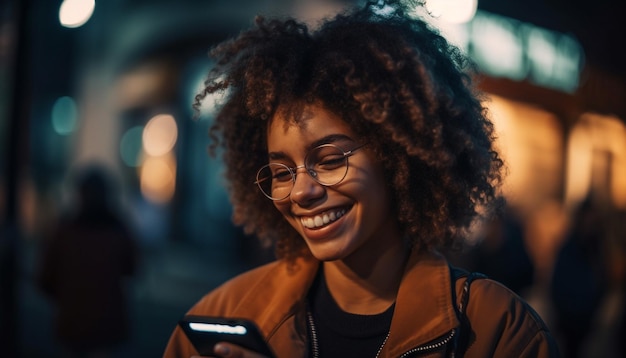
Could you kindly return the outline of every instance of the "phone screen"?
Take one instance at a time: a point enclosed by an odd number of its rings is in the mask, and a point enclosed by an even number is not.
[[[187,315],[179,321],[179,325],[183,330],[200,355],[207,356],[214,356],[213,348],[216,343],[221,342],[229,342],[262,354],[268,357],[275,357],[275,356],[255,323],[249,320],[237,318],[214,317]]]

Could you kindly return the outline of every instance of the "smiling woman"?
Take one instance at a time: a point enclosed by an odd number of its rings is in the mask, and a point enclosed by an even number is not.
[[[415,11],[400,1],[370,1],[363,7],[330,18],[314,30],[292,19],[257,19],[255,27],[212,49],[215,64],[195,105],[197,109],[215,93],[227,92],[211,130],[215,151],[222,148],[234,211],[233,221],[275,248],[277,260],[241,275],[209,293],[187,312],[191,315],[254,320],[277,357],[411,357],[415,356],[518,357],[558,357],[558,350],[546,326],[532,308],[505,287],[489,279],[476,280],[468,296],[470,280],[464,271],[451,267],[438,250],[461,243],[474,221],[496,212],[503,163],[495,149],[493,127],[472,84],[467,60],[422,19],[406,15]],[[172,334],[164,357],[190,357],[199,353],[179,326]],[[219,357],[256,357],[260,355],[230,341],[219,342],[212,349]]]

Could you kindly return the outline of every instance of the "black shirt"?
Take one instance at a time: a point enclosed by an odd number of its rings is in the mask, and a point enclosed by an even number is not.
[[[364,315],[347,313],[338,306],[329,291],[321,269],[309,295],[309,308],[313,317],[314,327],[319,353],[319,358],[338,357],[344,358],[355,357],[361,358],[366,357],[376,357],[377,353],[388,334],[395,304],[390,306],[385,312],[374,315]],[[313,352],[314,340],[310,339],[311,352]],[[308,330],[311,338],[312,331],[309,323]]]

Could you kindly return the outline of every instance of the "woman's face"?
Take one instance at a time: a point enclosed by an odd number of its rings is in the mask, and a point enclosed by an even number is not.
[[[315,181],[303,168],[297,169],[297,176],[290,195],[285,199],[273,203],[290,224],[301,234],[314,256],[322,261],[343,260],[358,253],[357,257],[372,255],[380,255],[381,248],[389,246],[394,239],[399,239],[396,219],[391,210],[389,191],[385,182],[382,167],[366,145],[349,157],[348,171],[342,182],[332,186],[324,186]],[[297,124],[287,121],[279,115],[273,118],[268,129],[268,150],[270,161],[284,164],[290,167],[303,166],[305,157],[311,149],[321,144],[332,143],[346,151],[352,150],[365,143],[360,142],[349,126],[336,115],[319,105],[309,105],[305,110],[302,123]]]

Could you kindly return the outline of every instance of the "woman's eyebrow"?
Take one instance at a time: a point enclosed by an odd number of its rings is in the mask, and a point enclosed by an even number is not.
[[[307,151],[309,151],[314,148],[324,144],[334,144],[338,142],[351,141],[355,141],[350,136],[343,134],[331,134],[318,139],[307,145]]]
[[[343,134],[331,134],[318,139],[312,142],[305,147],[307,152],[318,146],[325,144],[333,144],[339,142],[351,141],[351,142],[355,141],[350,136]],[[267,157],[271,160],[277,160],[284,159],[288,158],[287,154],[281,151],[276,152],[269,152]]]
[[[269,152],[268,155],[268,159],[273,160],[278,160],[287,158],[287,156],[284,152],[280,151],[281,152]]]

